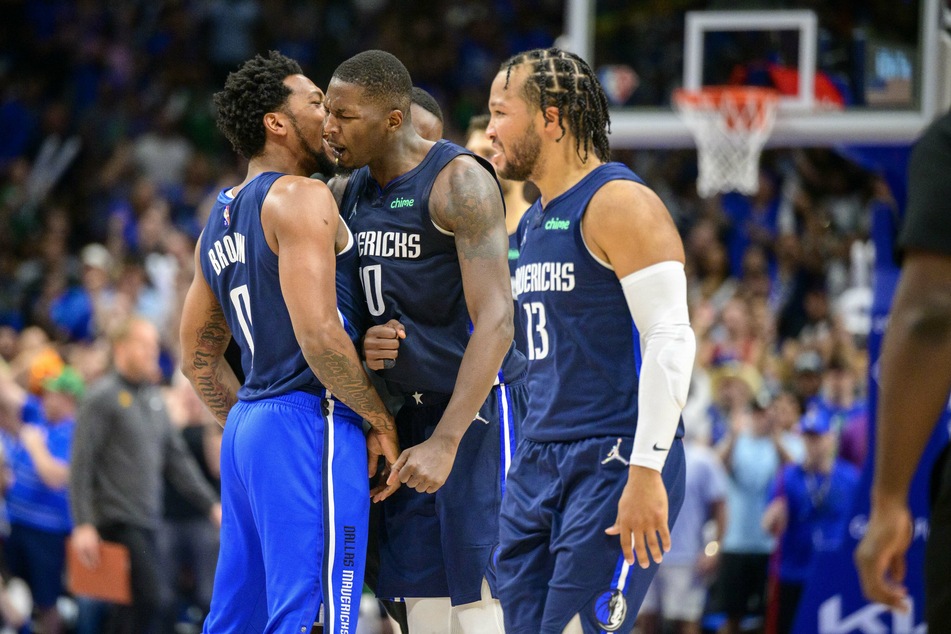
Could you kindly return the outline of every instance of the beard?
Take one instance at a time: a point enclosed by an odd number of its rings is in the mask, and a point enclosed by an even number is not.
[[[336,165],[334,160],[329,154],[326,146],[321,139],[319,147],[315,148],[307,139],[302,132],[295,117],[290,115],[291,125],[306,155],[311,159],[312,171],[328,176],[332,176],[335,172]]]
[[[541,138],[530,129],[512,143],[510,152],[503,151],[503,155],[506,159],[504,166],[498,170],[498,176],[504,179],[516,181],[525,181],[529,179],[537,164],[541,148]]]

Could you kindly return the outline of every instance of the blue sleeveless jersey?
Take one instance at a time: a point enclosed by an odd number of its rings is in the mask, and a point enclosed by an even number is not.
[[[277,258],[266,242],[260,219],[261,207],[272,184],[284,174],[267,171],[256,177],[233,198],[224,191],[220,192],[201,238],[201,265],[203,274],[224,310],[226,320],[241,350],[241,364],[246,378],[237,395],[241,400],[256,400],[299,390],[319,395],[324,395],[324,389],[308,366],[299,347],[281,291]],[[355,242],[351,238],[349,247],[338,254],[336,279],[338,310],[347,332],[354,341],[362,334],[366,322],[365,305],[359,291]]]
[[[487,163],[458,145],[442,140],[436,143],[419,165],[381,188],[371,177],[367,167],[359,168],[350,177],[341,203],[341,212],[356,237],[360,260],[360,275],[371,320],[378,325],[397,318],[406,328],[407,337],[400,342],[398,358],[394,369],[381,371],[380,375],[404,394],[418,390],[452,394],[461,360],[472,331],[463,291],[462,280],[454,238],[433,224],[429,209],[430,192],[437,175],[452,159],[463,154],[472,156],[492,172]],[[499,373],[500,381],[514,380],[525,370],[524,356],[514,350],[514,345],[506,355]]]
[[[527,337],[529,403],[522,429],[523,437],[538,442],[572,441],[599,436],[633,436],[637,418],[638,380],[641,358],[640,341],[620,283],[613,269],[591,256],[581,234],[581,222],[591,198],[606,183],[613,180],[643,181],[622,163],[608,163],[595,169],[572,188],[549,202],[545,210],[537,200],[521,219],[518,232],[520,245],[515,286],[523,326]]]

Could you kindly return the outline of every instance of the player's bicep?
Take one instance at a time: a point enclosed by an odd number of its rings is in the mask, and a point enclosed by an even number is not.
[[[336,319],[335,260],[335,239],[339,217],[335,203],[326,187],[316,188],[306,187],[301,191],[285,192],[275,203],[280,206],[270,217],[278,248],[279,276],[282,294],[298,339],[308,336],[314,329],[323,328],[329,319]]]
[[[590,202],[582,222],[582,229],[586,243],[593,254],[612,265],[619,279],[657,263],[672,261],[684,263],[684,251],[682,241],[671,216],[663,202],[652,190],[635,182],[618,180],[608,183],[597,192]]]

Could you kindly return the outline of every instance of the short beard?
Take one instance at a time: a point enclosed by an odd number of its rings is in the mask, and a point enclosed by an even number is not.
[[[524,134],[511,145],[511,152],[506,155],[506,162],[503,168],[498,171],[498,177],[514,181],[524,181],[529,180],[537,164],[541,148],[541,139],[531,130],[527,130]]]
[[[289,115],[292,128],[295,132],[299,141],[305,150],[307,155],[312,159],[315,166],[315,172],[330,176],[335,173],[335,163],[325,151],[323,142],[321,142],[320,149],[316,149],[307,141],[299,127],[296,119],[293,115]]]

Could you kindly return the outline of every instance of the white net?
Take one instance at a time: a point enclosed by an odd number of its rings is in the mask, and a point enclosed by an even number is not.
[[[745,194],[754,194],[758,188],[758,168],[761,151],[773,128],[775,122],[778,94],[770,89],[744,87],[710,87],[697,91],[677,90],[673,98],[681,116],[695,138],[698,154],[698,170],[697,191],[700,196],[706,198],[720,192],[738,191]]]

